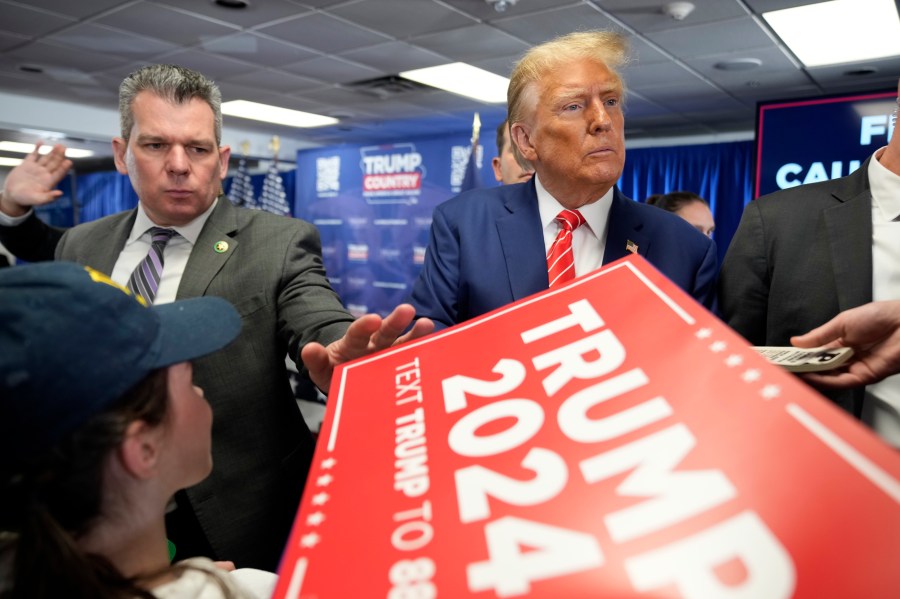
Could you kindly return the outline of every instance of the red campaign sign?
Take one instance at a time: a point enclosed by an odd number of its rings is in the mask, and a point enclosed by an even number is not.
[[[896,597],[900,586],[900,455],[791,375],[767,363],[743,340],[638,256],[630,256],[556,290],[548,291],[421,340],[348,364],[337,372],[306,490],[280,569],[276,598],[587,597]]]

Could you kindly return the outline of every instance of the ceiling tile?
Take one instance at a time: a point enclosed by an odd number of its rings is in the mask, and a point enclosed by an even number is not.
[[[579,0],[521,0],[501,11],[496,10],[495,5],[489,4],[483,0],[441,0],[445,3],[474,18],[489,23],[502,19],[521,16],[552,8],[558,8],[563,5],[572,5],[580,3]]]
[[[18,34],[0,31],[0,52],[9,50],[18,46],[23,45],[28,42],[30,38]]]
[[[476,112],[485,111],[497,106],[496,104],[489,104],[448,92],[437,90],[417,95],[407,100],[409,103],[443,112]],[[505,102],[502,105],[505,112]]]
[[[100,52],[111,52],[126,58],[132,59],[151,56],[175,50],[177,46],[173,44],[95,24],[85,23],[68,28],[61,32],[45,37],[49,41],[79,49]]]
[[[317,13],[286,21],[272,26],[260,28],[260,31],[277,38],[315,49],[323,53],[337,53],[379,43],[390,38],[386,36],[355,26],[325,14]]]
[[[335,57],[323,56],[290,65],[283,66],[283,70],[297,74],[332,83],[345,83],[375,78],[385,75],[385,72]]]
[[[673,85],[682,85],[688,87],[699,84],[703,81],[696,74],[672,61],[647,64],[633,64],[626,67],[623,72],[626,84],[630,88],[646,89],[661,86],[669,87]]]
[[[507,56],[521,54],[529,48],[528,44],[493,27],[482,24],[478,24],[458,29],[419,37],[410,41],[414,44],[450,58],[456,61],[469,62],[492,56]]]
[[[73,19],[49,14],[45,11],[33,9],[18,5],[8,4],[0,4],[0,13],[2,17],[0,21],[0,30],[30,37],[37,37],[59,29],[77,22]]]
[[[642,95],[646,98],[677,113],[705,111],[715,111],[724,109],[737,110],[747,108],[730,95],[712,86],[700,82],[696,85],[690,86],[668,86],[642,90]]]
[[[258,67],[250,64],[194,49],[183,50],[164,56],[164,62],[187,67],[196,70],[213,79],[217,80],[235,76],[258,69]]]
[[[40,8],[77,19],[81,19],[98,14],[115,6],[122,4],[123,0],[84,0],[80,1],[66,0],[27,0],[28,5],[34,8]],[[5,17],[6,9],[5,5],[2,9]]]
[[[494,26],[531,44],[539,44],[560,35],[576,31],[592,29],[608,29],[617,28],[614,23],[589,4],[579,3],[571,6],[533,13],[520,17],[504,18],[495,22]]]
[[[398,39],[406,39],[420,35],[462,27],[476,23],[473,19],[430,0],[417,0],[413,2],[406,0],[378,0],[376,8],[375,2],[364,0],[359,2],[339,6],[330,10],[330,13],[362,26],[386,33]]]
[[[673,55],[683,59],[715,53],[765,47],[771,47],[772,39],[764,33],[750,16],[716,23],[696,25],[648,33],[646,37]]]
[[[227,81],[246,86],[253,87],[270,92],[283,93],[315,89],[322,86],[322,82],[307,78],[267,69],[255,69],[243,74],[228,78]]]
[[[126,58],[109,53],[92,52],[85,50],[74,52],[70,48],[43,42],[36,42],[13,50],[9,55],[19,58],[23,62],[33,63],[43,66],[69,67],[86,72],[105,69],[118,64],[125,62]]]
[[[505,77],[509,77],[514,66],[521,57],[521,55],[509,56],[469,61],[472,65]]]
[[[250,28],[281,19],[287,17],[308,13],[310,9],[288,0],[279,0],[251,1],[247,3],[246,7],[241,9],[226,8],[209,1],[197,2],[186,2],[182,0],[152,0],[155,4],[166,5],[176,8],[188,9],[193,13],[238,26],[244,28]]]
[[[318,56],[315,52],[294,45],[250,33],[240,33],[209,40],[201,43],[200,47],[210,53],[237,59],[267,67],[277,67]]]
[[[165,6],[143,2],[136,4],[125,4],[123,8],[99,18],[96,22],[127,31],[183,45],[196,45],[214,37],[234,32],[238,29],[192,15],[184,11],[175,10]]]
[[[387,73],[395,74],[403,71],[434,66],[448,63],[448,59],[442,56],[404,42],[388,42],[360,50],[351,51],[343,53],[343,57]]]
[[[694,8],[684,20],[676,20],[664,13],[662,7],[666,3],[659,0],[593,0],[602,9],[612,12],[628,26],[644,33],[663,30],[676,30],[680,28],[705,23],[709,23],[746,16],[746,12],[738,2],[724,2],[720,0],[691,0]]]

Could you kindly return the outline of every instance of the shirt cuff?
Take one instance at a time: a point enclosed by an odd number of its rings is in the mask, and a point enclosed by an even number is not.
[[[34,211],[33,208],[29,208],[25,214],[20,216],[12,216],[8,215],[1,210],[0,211],[0,225],[11,227],[20,225],[32,215]]]

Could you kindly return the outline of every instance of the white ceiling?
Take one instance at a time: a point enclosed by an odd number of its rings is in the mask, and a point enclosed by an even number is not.
[[[407,69],[464,61],[507,77],[516,58],[529,47],[572,30],[599,28],[621,29],[633,40],[634,60],[625,72],[629,93],[626,109],[626,136],[629,141],[688,136],[724,136],[753,131],[757,101],[895,88],[900,69],[900,56],[865,63],[809,69],[803,68],[764,23],[759,14],[770,10],[811,3],[807,0],[693,0],[697,8],[681,22],[662,14],[663,0],[520,0],[504,12],[497,12],[484,0],[251,0],[248,9],[229,10],[206,0],[0,0],[0,128],[34,127],[34,114],[26,118],[27,106],[39,107],[50,121],[68,120],[81,138],[99,140],[104,151],[108,145],[108,131],[86,132],[90,120],[79,112],[103,109],[114,117],[118,84],[127,73],[147,63],[176,63],[199,70],[219,82],[225,100],[245,99],[339,117],[339,125],[315,129],[287,129],[226,117],[226,124],[267,136],[277,134],[296,146],[397,141],[402,138],[470,131],[473,112],[478,111],[486,127],[497,125],[506,109],[428,88],[381,98],[351,87],[353,82],[392,75]],[[718,62],[751,58],[762,63],[756,69],[732,71],[715,68]],[[48,104],[29,102],[33,97],[54,100]],[[18,137],[26,141],[37,134],[25,132]]]

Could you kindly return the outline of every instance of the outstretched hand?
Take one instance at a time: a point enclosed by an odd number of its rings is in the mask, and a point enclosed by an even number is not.
[[[308,370],[311,380],[318,388],[327,393],[329,389],[334,368],[343,363],[426,335],[434,331],[434,323],[429,319],[424,318],[417,320],[410,331],[401,336],[402,332],[409,326],[415,315],[415,309],[410,304],[401,304],[383,319],[378,314],[368,314],[359,318],[352,323],[343,337],[325,347],[315,342],[307,344],[301,351],[301,359]]]
[[[832,388],[850,388],[878,382],[889,376],[900,372],[900,301],[890,301],[874,302],[842,312],[825,324],[803,335],[791,337],[791,343],[798,347],[853,347],[854,354],[850,361],[838,369],[800,375],[807,381],[815,385]]]
[[[40,154],[39,150],[42,144],[38,142],[33,152],[27,155],[23,161],[9,172],[4,183],[3,193],[0,197],[0,210],[9,216],[23,216],[31,207],[49,203],[62,195],[62,191],[54,189],[72,166],[72,161],[64,157],[66,149],[62,144],[56,144],[47,154]]]

